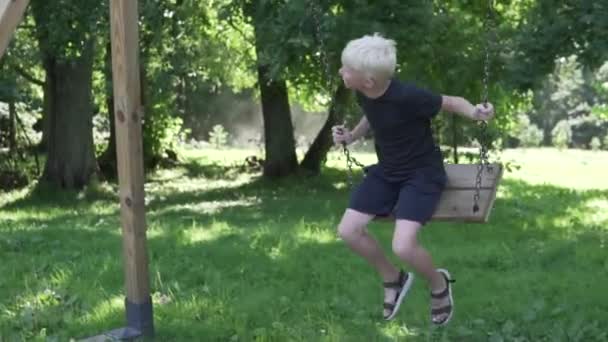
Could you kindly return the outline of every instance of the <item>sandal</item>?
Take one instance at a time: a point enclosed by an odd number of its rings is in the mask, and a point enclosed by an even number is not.
[[[383,282],[384,288],[388,288],[397,289],[394,302],[384,302],[384,308],[391,311],[389,315],[385,315],[384,318],[386,320],[390,320],[395,317],[402,302],[410,288],[412,284],[414,277],[412,273],[407,273],[400,269],[398,281],[392,282]]]
[[[455,282],[451,277],[448,271],[444,269],[439,269],[436,271],[440,273],[444,278],[446,282],[446,288],[439,293],[435,293],[431,291],[431,297],[437,299],[445,299],[447,296],[449,299],[449,304],[445,306],[437,308],[431,309],[431,320],[435,325],[442,326],[448,323],[451,318],[453,314],[454,303],[453,299],[452,294],[451,284]],[[436,319],[438,315],[443,315],[446,314],[448,315],[439,320]]]

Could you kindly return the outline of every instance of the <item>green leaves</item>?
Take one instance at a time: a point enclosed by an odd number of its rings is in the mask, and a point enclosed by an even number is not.
[[[99,29],[105,28],[109,11],[107,1],[87,0],[61,0],[57,1],[31,0],[31,7],[36,23],[36,33],[40,42],[40,46],[44,53],[56,56],[61,59],[79,58],[86,47],[97,33]]]
[[[599,67],[608,57],[608,43],[605,38],[608,27],[608,23],[605,19],[608,15],[608,4],[604,1],[578,1],[538,0],[533,2],[523,20],[515,27],[517,31],[514,36],[511,54],[512,58],[508,65],[510,80],[516,86],[522,88],[533,88],[543,76],[548,74],[553,70],[555,61],[559,57],[578,56],[581,63],[592,68]]]

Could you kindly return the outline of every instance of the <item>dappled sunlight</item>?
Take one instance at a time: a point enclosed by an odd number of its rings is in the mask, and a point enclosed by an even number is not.
[[[602,227],[603,230],[608,230],[608,191],[605,198],[594,198],[589,200],[584,203],[584,207],[585,215],[583,216],[583,220],[591,224],[597,224]]]
[[[212,223],[204,226],[200,226],[194,222],[192,223],[192,227],[185,230],[184,233],[185,239],[185,243],[193,244],[203,242],[207,242],[218,239],[223,236],[230,234],[233,234],[235,230],[225,221],[213,221]]]
[[[428,334],[428,330],[423,332],[420,328],[410,327],[406,324],[400,324],[396,323],[390,324],[386,324],[379,327],[379,332],[388,340],[393,340],[396,338],[404,338],[402,339],[420,337]]]
[[[257,205],[261,202],[261,199],[254,197],[245,198],[236,200],[221,200],[205,201],[171,205],[161,207],[156,210],[150,210],[150,213],[157,215],[162,215],[172,213],[184,212],[191,213],[191,215],[187,215],[181,216],[183,220],[193,219],[197,217],[196,215],[200,214],[207,215],[216,214],[226,209],[230,208],[243,207],[241,208],[251,207]]]
[[[101,325],[108,321],[108,317],[118,317],[122,318],[124,316],[125,304],[125,298],[123,294],[118,295],[106,295],[105,299],[99,302],[88,310],[87,313],[82,316],[80,323],[95,326]],[[111,327],[113,329],[119,327]]]
[[[70,285],[73,281],[73,275],[70,270],[62,269],[55,269],[52,273],[40,280],[40,283],[26,283],[26,287],[24,292],[11,298],[12,301],[0,306],[0,322],[5,321],[11,322],[16,329],[20,328],[37,330],[60,323],[69,324],[79,319],[77,313],[80,309],[80,296],[70,291]]]
[[[27,197],[31,191],[31,187],[27,187],[27,188],[20,189],[18,190],[14,190],[10,192],[3,192],[0,197],[0,211],[5,205],[18,201],[16,200],[21,200]]]
[[[172,181],[169,183],[158,183],[154,182],[150,183],[146,183],[146,198],[147,202],[162,199],[177,193],[204,191],[208,191],[220,189],[224,189],[228,190],[232,188],[237,188],[249,183],[250,179],[249,177],[243,177],[233,180],[219,180],[205,181],[204,179],[188,178],[181,178],[178,180]]]
[[[303,220],[296,225],[295,239],[304,242],[312,242],[321,244],[334,243],[338,241],[337,230],[337,222],[326,221],[307,222]]]
[[[91,228],[97,229],[110,217],[119,218],[119,206],[117,190],[108,184],[97,184],[78,192],[58,192],[53,189],[42,188],[37,190],[33,187],[12,192],[2,196],[0,203],[0,229],[6,227],[11,229],[36,230],[42,230],[57,222],[62,222],[66,226],[86,229]],[[86,222],[81,219],[87,218]]]

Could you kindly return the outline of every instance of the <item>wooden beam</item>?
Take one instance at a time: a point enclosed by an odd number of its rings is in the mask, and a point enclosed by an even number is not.
[[[30,0],[0,0],[0,58],[2,57],[17,27],[22,20],[26,8]]]
[[[120,189],[120,200],[123,241],[123,251],[126,293],[126,306],[128,326],[140,330],[145,337],[153,334],[152,307],[150,293],[146,234],[142,126],[143,113],[140,94],[138,22],[138,0],[110,0],[112,67],[114,94],[118,173]]]

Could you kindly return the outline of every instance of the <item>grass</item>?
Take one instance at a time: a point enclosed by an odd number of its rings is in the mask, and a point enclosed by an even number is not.
[[[608,179],[602,177],[608,168],[608,153],[577,151],[535,150],[504,151],[500,159],[517,163],[522,168],[506,174],[500,189],[490,224],[480,225],[433,223],[422,231],[421,240],[441,267],[448,267],[457,280],[455,287],[456,313],[449,326],[439,329],[429,326],[429,293],[418,277],[396,320],[386,324],[380,319],[382,299],[381,282],[366,263],[353,255],[335,235],[335,228],[349,196],[341,155],[331,154],[323,177],[286,179],[273,184],[236,168],[251,151],[217,151],[187,151],[184,165],[152,174],[146,184],[149,258],[157,340],[162,341],[607,341],[608,310],[606,245],[608,241]],[[0,341],[65,341],[94,335],[124,325],[124,286],[117,186],[100,184],[80,193],[60,193],[41,187],[1,194],[0,209]],[[392,230],[389,223],[373,223],[370,229],[388,251]],[[362,161],[373,161],[373,155],[355,154]]]

